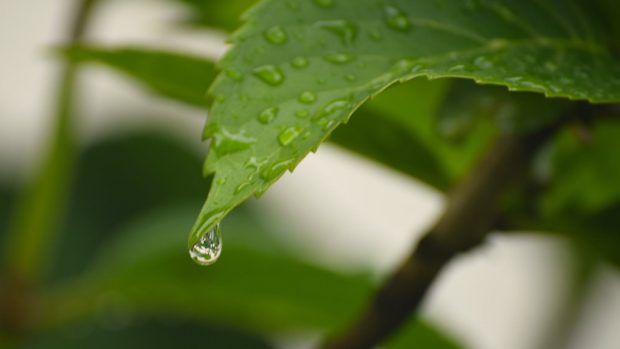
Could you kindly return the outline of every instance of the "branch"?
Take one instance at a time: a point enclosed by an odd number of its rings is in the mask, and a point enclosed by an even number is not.
[[[432,283],[443,268],[456,254],[466,251],[480,244],[495,224],[499,216],[500,201],[503,194],[517,181],[527,174],[528,166],[535,152],[554,134],[557,126],[534,133],[523,135],[504,135],[499,137],[468,178],[455,188],[443,215],[436,224],[420,241],[417,247],[405,261],[381,287],[368,307],[358,320],[341,336],[324,345],[324,349],[343,349],[372,348],[389,336],[406,321],[418,307]]]

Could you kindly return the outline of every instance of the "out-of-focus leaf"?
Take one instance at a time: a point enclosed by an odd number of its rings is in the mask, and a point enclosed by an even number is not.
[[[221,29],[228,31],[232,31],[233,29],[237,28],[240,23],[241,14],[257,1],[255,0],[173,0],[184,5],[190,10],[187,20],[190,24],[201,27],[205,27]]]
[[[493,120],[501,132],[532,132],[556,121],[571,104],[567,100],[557,99],[548,99],[538,94],[509,92],[505,88],[489,85],[478,85],[468,80],[456,79],[452,85],[438,114],[438,128],[442,134],[452,138],[461,138],[467,136],[480,118],[488,118]]]
[[[384,347],[388,349],[409,349],[414,348],[437,349],[458,349],[464,347],[456,342],[456,340],[439,331],[434,327],[427,323],[419,321],[413,321],[398,331],[398,334],[391,340],[385,343]]]
[[[200,202],[203,190],[208,190],[209,184],[201,175],[202,162],[199,154],[172,137],[149,131],[117,135],[88,147],[78,158],[76,171],[72,186],[67,218],[61,229],[62,233],[56,246],[56,257],[50,269],[50,279],[65,278],[83,269],[97,253],[102,241],[107,239],[124,224],[153,209],[177,203]]]
[[[253,349],[265,349],[274,347],[265,340],[255,335],[237,330],[200,323],[186,319],[162,317],[158,318],[132,318],[125,314],[116,314],[118,318],[106,317],[76,323],[46,331],[28,340],[17,348],[24,349],[129,349],[208,348]]]
[[[67,59],[80,63],[92,63],[101,64],[114,69],[134,79],[155,94],[189,104],[205,107],[209,101],[206,95],[207,88],[216,75],[216,71],[213,62],[205,58],[177,52],[169,52],[137,47],[119,48],[110,49],[94,47],[77,46],[67,48],[62,51]]]
[[[292,330],[332,330],[348,324],[372,292],[371,284],[366,276],[337,273],[294,257],[271,236],[270,230],[250,214],[247,208],[236,211],[224,224],[222,229],[226,230],[222,255],[217,263],[209,267],[197,267],[187,256],[184,237],[180,232],[192,223],[193,210],[181,208],[152,213],[119,235],[119,240],[102,250],[97,263],[84,274],[83,278],[58,287],[47,299],[45,324],[52,325],[107,311],[102,305],[108,299],[112,299],[110,307],[117,310],[124,307],[136,312],[175,314],[259,332],[276,333]],[[406,334],[414,339],[419,335],[423,340],[429,336],[427,327],[414,320]]]
[[[362,108],[351,122],[344,127],[339,128],[330,136],[330,141],[404,173],[412,176],[436,188],[443,190],[448,189],[450,181],[432,150],[425,145],[411,132],[398,123],[381,116],[368,108]]]
[[[616,149],[620,149],[620,121],[613,119],[599,119],[592,125],[577,125],[564,131],[558,138],[552,151],[548,192],[544,197],[543,206],[546,215],[558,215],[563,214],[567,216],[575,215],[582,216],[600,211],[620,199],[620,162]]]

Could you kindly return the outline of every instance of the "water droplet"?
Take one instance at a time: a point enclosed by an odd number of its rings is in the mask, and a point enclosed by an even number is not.
[[[266,83],[274,86],[278,85],[282,83],[284,79],[284,75],[281,70],[277,67],[272,65],[265,65],[258,67],[253,70],[254,75],[256,76]]]
[[[400,31],[404,31],[408,30],[410,26],[410,22],[407,16],[403,11],[396,7],[391,5],[389,5],[384,8],[384,13],[385,11],[387,25],[392,29]]]
[[[224,128],[217,127],[216,131],[212,130],[209,126],[205,130],[205,135],[209,136],[210,133],[213,133],[213,148],[219,155],[223,155],[237,152],[249,148],[252,144],[256,142],[257,139],[246,136],[244,130],[237,133],[231,132]]]
[[[301,129],[298,127],[290,127],[282,131],[278,137],[280,144],[284,146],[288,145],[300,135]]]
[[[269,181],[273,180],[283,173],[288,168],[293,164],[293,160],[286,160],[284,161],[278,162],[270,166],[265,168],[260,174],[261,178],[265,181]]]
[[[314,3],[321,7],[325,7],[324,8],[333,6],[333,0],[314,0]]]
[[[264,31],[263,34],[266,40],[273,44],[280,45],[286,43],[288,37],[286,33],[282,27],[278,26],[274,26]]]
[[[327,103],[315,117],[315,119],[322,119],[338,111],[344,110],[350,107],[351,103],[349,98],[344,99],[337,99]]]
[[[226,183],[226,178],[220,178],[215,182],[219,185],[222,185]]]
[[[243,74],[240,72],[234,69],[226,69],[225,74],[230,78],[237,81],[241,81],[243,77]]]
[[[235,194],[238,194],[245,190],[246,188],[250,187],[251,183],[250,181],[246,181],[248,182],[244,182],[237,186],[237,188],[235,190]]]
[[[332,63],[341,64],[348,63],[354,59],[354,56],[348,53],[333,53],[323,56],[323,58],[327,61]]]
[[[345,75],[345,79],[349,81],[353,81],[356,80],[356,75],[352,73],[350,73]]]
[[[259,114],[258,119],[262,124],[267,124],[271,122],[272,120],[276,118],[279,112],[279,108],[277,107],[271,107],[264,110]]]
[[[309,91],[306,91],[302,93],[298,98],[299,101],[305,104],[310,104],[314,103],[316,99],[316,95],[313,93]]]
[[[291,65],[295,68],[300,69],[305,67],[308,66],[309,63],[307,59],[303,57],[296,57],[291,61]]]
[[[481,57],[477,57],[474,61],[474,65],[479,68],[482,69],[488,69],[492,67],[493,67],[493,62],[486,57],[484,56],[479,56]]]
[[[348,20],[340,19],[334,20],[327,20],[316,22],[315,25],[320,28],[328,31],[338,36],[344,44],[348,44],[352,43],[355,39],[357,35],[358,30],[356,25],[352,22]]]
[[[202,235],[199,241],[191,247],[189,253],[192,259],[197,263],[203,266],[211,265],[217,261],[221,253],[222,247],[221,231],[218,223],[210,230]]]
[[[300,118],[304,118],[304,117],[308,116],[308,111],[302,109],[295,111],[295,115]]]
[[[372,39],[376,40],[380,40],[382,39],[382,35],[380,31],[377,29],[371,30],[369,34]]]

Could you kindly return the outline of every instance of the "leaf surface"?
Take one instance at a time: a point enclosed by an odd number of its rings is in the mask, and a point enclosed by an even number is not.
[[[598,103],[620,101],[620,65],[608,47],[609,36],[590,3],[584,0],[560,1],[551,0],[443,1],[370,0],[352,1],[326,0],[304,1],[285,1],[265,0],[247,14],[247,24],[233,36],[234,46],[221,63],[224,72],[218,77],[211,90],[215,100],[204,136],[211,139],[211,149],[205,165],[206,174],[215,173],[214,185],[190,235],[189,244],[194,244],[232,209],[252,194],[263,192],[288,169],[293,169],[307,153],[314,149],[340,124],[346,122],[354,110],[367,100],[393,84],[422,76],[433,78],[451,77],[472,79],[479,83],[503,85],[511,90],[543,93],[547,96],[586,100]]]

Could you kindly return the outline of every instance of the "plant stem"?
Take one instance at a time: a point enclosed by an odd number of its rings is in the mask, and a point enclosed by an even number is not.
[[[59,78],[57,102],[54,114],[54,129],[41,166],[32,182],[27,185],[12,218],[7,245],[7,258],[3,277],[0,283],[0,319],[4,329],[19,331],[28,322],[24,317],[30,316],[29,311],[32,305],[29,300],[51,246],[58,231],[69,188],[76,150],[76,138],[74,132],[74,108],[77,79],[77,66],[70,62],[65,64]],[[78,0],[74,18],[69,28],[67,41],[70,45],[81,43],[97,0]]]
[[[441,218],[421,240],[408,258],[383,284],[359,319],[342,335],[323,346],[327,349],[373,348],[399,328],[419,306],[432,283],[443,268],[455,255],[479,245],[494,226],[499,216],[500,202],[503,195],[516,181],[525,177],[531,160],[536,151],[555,133],[556,127],[524,135],[504,135],[499,137],[468,178],[456,187]]]

